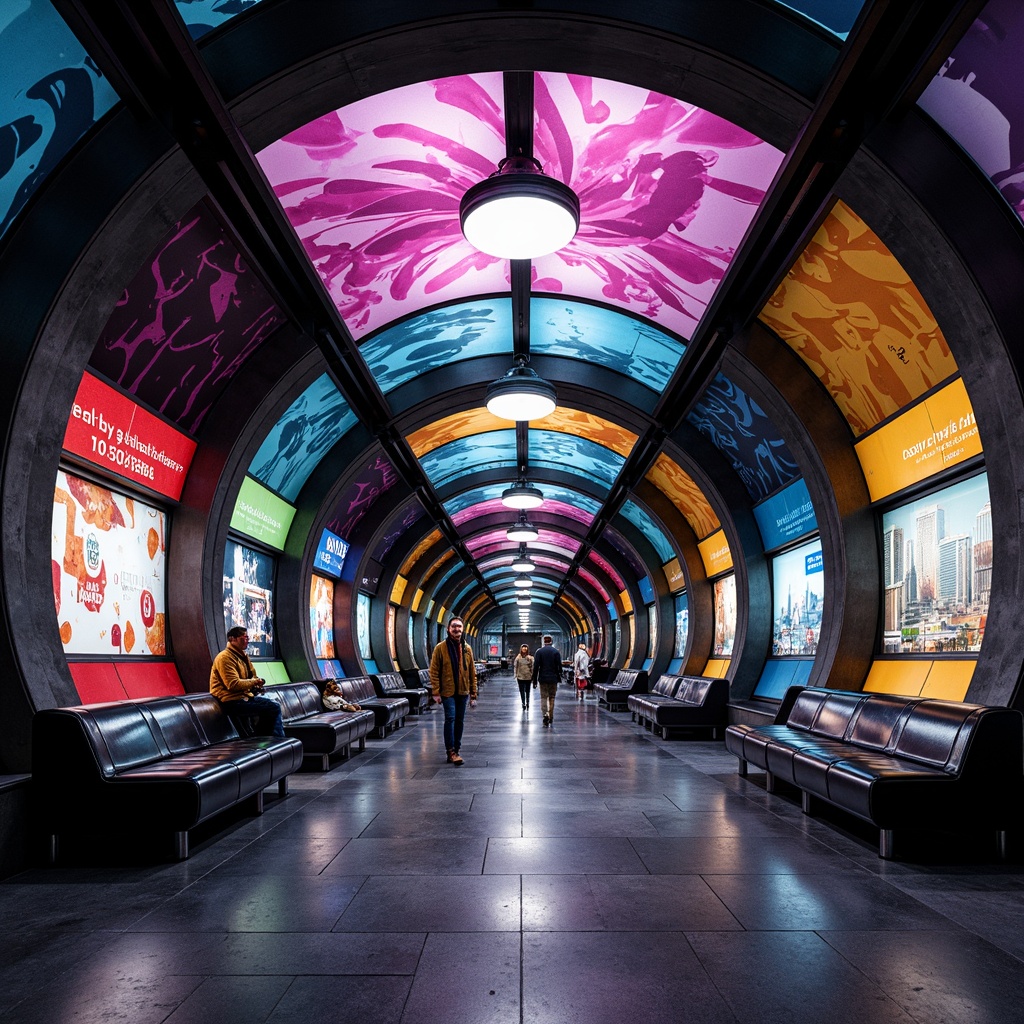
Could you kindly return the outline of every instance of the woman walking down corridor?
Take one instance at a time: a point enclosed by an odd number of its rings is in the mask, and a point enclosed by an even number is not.
[[[534,659],[530,654],[528,644],[523,644],[514,662],[514,675],[519,687],[523,711],[529,711],[530,689],[533,675]]]
[[[577,699],[584,700],[590,674],[590,657],[585,644],[580,642],[573,661],[575,688]]]

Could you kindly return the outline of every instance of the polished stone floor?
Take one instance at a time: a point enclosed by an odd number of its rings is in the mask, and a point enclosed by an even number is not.
[[[903,861],[880,862],[874,833],[843,817],[807,818],[795,793],[765,794],[763,775],[741,780],[723,746],[702,736],[663,742],[629,721],[560,692],[554,728],[542,727],[538,701],[524,716],[511,678],[490,678],[469,718],[461,769],[444,763],[438,709],[325,774],[299,774],[284,801],[268,794],[262,818],[237,816],[193,837],[193,856],[181,864],[108,848],[80,848],[58,868],[30,870],[0,883],[0,1021],[153,1024],[349,1024],[632,1024],[703,1022],[866,1024],[1014,1021],[1024,1019],[1024,862],[997,864],[982,845],[906,836]]]

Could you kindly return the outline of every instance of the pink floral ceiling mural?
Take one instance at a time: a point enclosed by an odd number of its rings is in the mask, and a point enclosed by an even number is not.
[[[722,277],[782,158],[779,152],[727,120],[685,102],[620,83],[556,73],[535,74],[535,155],[549,174],[572,185],[581,201],[581,230],[567,248],[533,263],[533,291],[572,295],[620,306],[689,338]],[[423,82],[357,101],[293,131],[258,154],[260,162],[304,246],[354,336],[361,337],[425,306],[508,290],[508,263],[477,252],[461,237],[458,204],[467,188],[492,173],[505,153],[502,75],[492,73]]]

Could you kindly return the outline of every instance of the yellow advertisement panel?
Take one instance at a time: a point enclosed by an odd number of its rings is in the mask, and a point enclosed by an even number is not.
[[[674,558],[663,566],[663,571],[665,575],[668,586],[669,592],[674,594],[685,589],[685,577],[679,562],[678,558]]]
[[[733,561],[728,543],[723,530],[720,529],[704,540],[698,543],[698,549],[701,555],[707,575],[711,577],[719,574],[733,567]]]
[[[630,614],[633,610],[633,606],[627,589],[620,592],[619,597],[621,604],[623,614]]]
[[[962,380],[959,378],[854,445],[873,501],[878,500],[982,453],[982,446],[971,403]]]
[[[425,595],[423,589],[416,589],[411,606],[411,611],[415,613],[420,613]]]
[[[409,580],[399,574],[396,578],[390,597],[391,604],[400,605],[406,589]]]

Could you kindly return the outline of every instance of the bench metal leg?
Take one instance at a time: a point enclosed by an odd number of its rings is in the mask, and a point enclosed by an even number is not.
[[[748,762],[742,758],[738,758],[738,775],[744,778],[748,776]]]
[[[801,800],[802,812],[806,815],[812,815],[812,794],[806,791],[801,791]]]
[[[287,797],[289,790],[289,776],[286,775],[278,781],[278,794],[279,798]]]
[[[365,751],[366,747],[366,740],[365,734],[359,738],[359,742],[358,749],[360,751]]]
[[[47,836],[45,856],[47,864],[52,866],[56,863],[59,853],[59,840],[57,834],[51,834]]]
[[[252,796],[253,812],[257,816],[263,814],[264,808],[263,790],[260,790]]]
[[[775,778],[772,772],[766,772],[766,792],[771,793],[775,793]]]
[[[1008,832],[1005,830],[1001,830],[996,833],[997,839],[997,850],[999,861],[1006,861],[1008,854]]]
[[[189,854],[189,840],[187,831],[178,831],[173,834],[174,854],[176,860],[182,861],[188,858]]]
[[[879,857],[882,859],[892,859],[894,848],[894,831],[890,829],[881,829],[879,839]]]
[[[330,766],[328,753],[321,755],[321,771],[325,772],[329,771]]]

